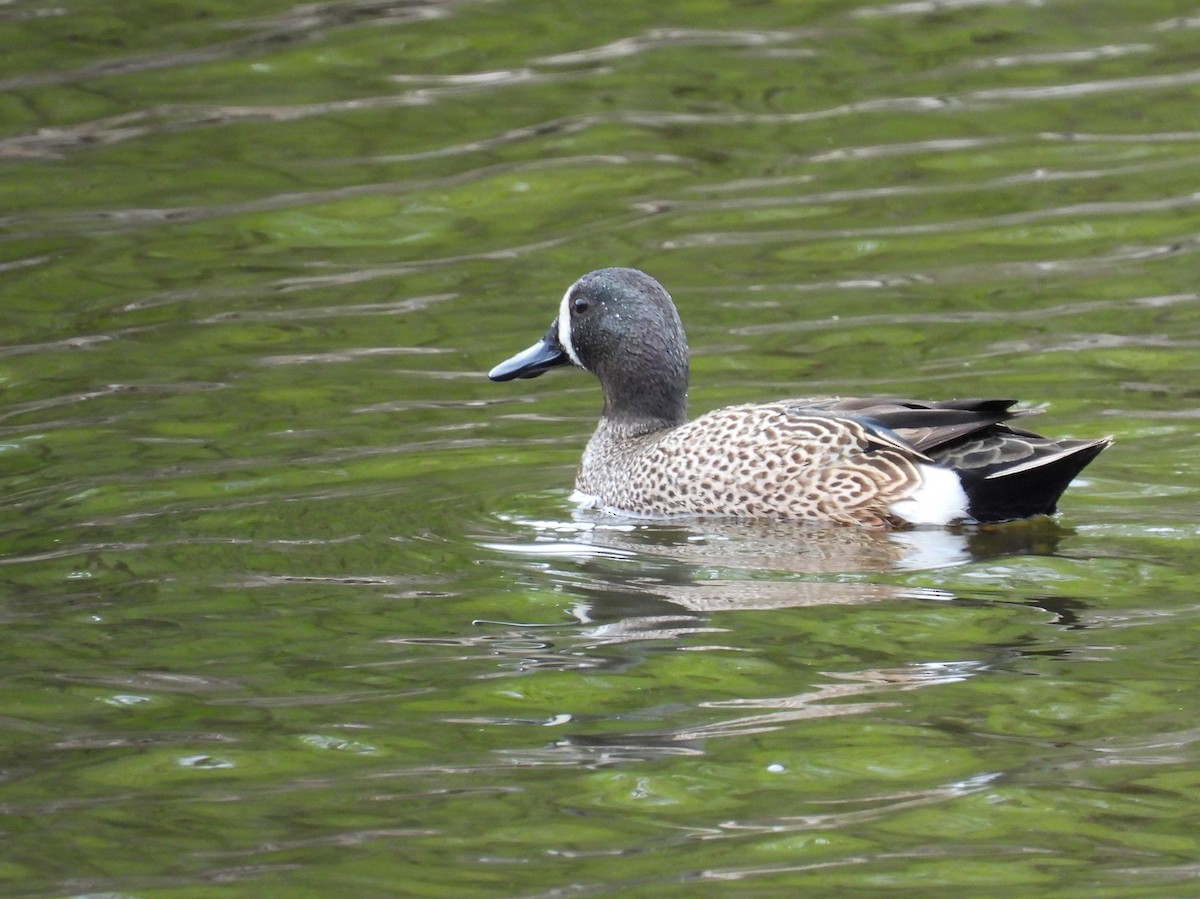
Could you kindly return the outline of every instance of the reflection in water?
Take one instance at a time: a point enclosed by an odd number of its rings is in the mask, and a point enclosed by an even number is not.
[[[813,526],[784,522],[719,519],[677,520],[651,523],[578,510],[571,521],[529,520],[500,516],[534,535],[531,541],[494,540],[481,543],[486,548],[509,554],[558,559],[573,558],[585,563],[595,558],[624,559],[652,565],[661,577],[661,566],[678,566],[677,577],[663,580],[678,586],[690,586],[698,580],[710,582],[713,572],[727,569],[817,575],[928,570],[1017,554],[1052,555],[1065,531],[1054,521],[1042,518],[994,526],[886,531],[854,528]]]
[[[989,527],[895,531],[800,525],[774,521],[707,520],[637,523],[579,511],[571,521],[504,519],[533,534],[533,540],[481,540],[483,548],[541,562],[573,598],[568,613],[586,628],[578,635],[581,649],[641,641],[678,641],[683,637],[724,631],[707,620],[708,613],[873,603],[915,599],[945,601],[957,598],[948,590],[880,580],[879,573],[924,571],[1020,554],[1053,554],[1063,530],[1049,518]],[[538,661],[523,656],[521,668],[565,666],[561,656],[550,652]],[[1062,617],[1062,602],[1033,603],[1054,613],[1068,627],[1076,619]],[[566,667],[593,667],[599,663],[575,658]],[[574,568],[562,568],[563,561],[575,562]]]
[[[759,650],[742,644],[734,617],[714,613],[874,603],[918,599],[943,601],[957,599],[951,591],[887,582],[880,574],[928,571],[1021,554],[1053,555],[1064,530],[1051,519],[1034,519],[996,527],[894,531],[797,525],[767,521],[697,520],[649,523],[578,511],[571,520],[525,520],[503,516],[511,528],[504,538],[481,541],[484,548],[540,563],[540,570],[574,599],[567,609],[579,626],[539,628],[546,641],[522,640],[509,624],[506,633],[482,637],[498,652],[507,640],[520,644],[493,678],[553,669],[623,673],[638,657],[629,648],[656,642],[677,652],[760,658]],[[922,688],[955,684],[1008,665],[1030,647],[1024,632],[1011,641],[988,641],[965,658],[919,660],[900,665],[805,671],[795,693],[693,699],[668,710],[651,704],[618,729],[592,734],[590,715],[580,716],[571,699],[542,719],[479,716],[453,720],[482,725],[542,724],[563,733],[550,742],[500,750],[501,756],[520,766],[606,768],[657,759],[713,754],[712,740],[758,737],[819,719],[866,715],[874,718],[902,705],[895,696]],[[889,814],[893,809],[942,802],[986,787],[996,776],[984,773],[952,784],[874,796],[856,808],[760,822],[740,821],[716,829],[708,839],[753,830],[800,831]],[[1032,605],[1054,612],[1058,624],[1070,628],[1076,619],[1063,613],[1079,604],[1048,598]],[[958,606],[964,612],[979,605],[972,599]],[[613,646],[627,649],[613,657]]]
[[[486,549],[538,560],[550,567],[554,579],[575,598],[568,611],[585,629],[578,636],[580,650],[644,641],[679,641],[685,637],[723,631],[707,619],[708,613],[874,603],[916,599],[944,601],[956,598],[949,590],[882,581],[877,573],[925,571],[1018,554],[1053,554],[1063,530],[1050,519],[1035,519],[992,527],[887,531],[763,521],[709,520],[636,523],[579,511],[571,521],[507,520],[533,535],[533,540],[480,541]],[[602,667],[598,660],[575,657],[568,661],[556,652],[521,655],[520,670],[542,667]],[[563,561],[575,562],[574,570],[560,567]]]

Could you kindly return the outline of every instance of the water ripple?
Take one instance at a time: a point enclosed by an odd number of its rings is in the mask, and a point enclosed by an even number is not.
[[[1102,93],[1129,92],[1141,92],[1190,86],[1200,84],[1200,69],[1164,75],[1150,75],[1054,85],[985,89],[972,92],[966,95],[967,101],[1013,100],[1020,101],[1073,98]]]
[[[853,15],[862,18],[868,18],[888,16],[921,15],[982,7],[1013,6],[1041,7],[1045,0],[906,0],[908,1],[874,6],[868,6],[855,9]]]
[[[392,23],[413,22],[445,17],[454,8],[468,0],[437,0],[433,2],[407,0],[353,0],[349,2],[314,3],[298,5],[280,15],[223,24],[226,29],[254,29],[248,36],[210,44],[188,50],[181,49],[105,60],[62,71],[45,71],[15,76],[0,81],[0,91],[6,92],[57,84],[90,83],[97,79],[179,68],[189,68],[223,60],[248,57],[276,50],[282,44],[293,43],[319,36],[327,29],[372,19]],[[66,14],[66,9],[38,11],[39,16]]]
[[[989,136],[978,138],[933,139],[854,147],[839,148],[809,157],[811,161],[818,162],[871,159],[907,155],[922,155],[933,152],[952,152],[988,147],[1011,145],[1017,142],[1018,138]],[[1022,135],[1019,140],[1027,142],[1030,138],[1050,142],[1134,144],[1192,142],[1200,142],[1200,131],[1181,131],[1177,132],[1153,132],[1133,134],[1098,134],[1082,132],[1042,132],[1032,135]]]
[[[1102,310],[1134,307],[1157,308],[1200,300],[1200,294],[1189,293],[1165,296],[1160,295],[1105,301],[1093,300],[1063,303],[1026,310],[991,310],[949,311],[933,313],[893,313],[852,316],[839,316],[836,321],[820,320],[798,320],[732,328],[729,333],[743,335],[758,335],[772,333],[817,330],[833,327],[845,328],[850,327],[867,328],[876,324],[912,325],[929,324],[976,323],[993,321],[1044,320],[1061,317],[1093,315]],[[1161,341],[1169,338],[1154,338]]]
[[[631,56],[665,47],[682,46],[721,46],[760,47],[816,36],[812,31],[752,31],[677,29],[652,29],[640,35],[621,39],[597,47],[538,58],[537,63],[545,65],[571,65],[604,61]]]
[[[779,189],[809,178],[762,178],[735,182],[736,187],[726,183],[693,187],[691,192],[733,192],[739,190],[770,190],[776,192],[769,196],[742,196],[729,199],[698,201],[659,201],[655,207],[664,211],[721,211],[786,207],[894,197],[925,196],[966,192],[973,193],[1031,184],[1093,180],[1183,168],[1196,168],[1199,161],[1191,156],[1150,162],[1080,170],[1051,171],[1041,168],[995,178],[963,183],[889,185],[798,194],[779,195]]]
[[[662,242],[663,249],[689,249],[754,245],[783,242],[789,243],[814,240],[907,236],[990,229],[1001,226],[1025,225],[1050,219],[1074,217],[1083,218],[1103,216],[1135,216],[1146,213],[1185,209],[1200,203],[1200,192],[1158,199],[1081,203],[973,219],[944,219],[936,222],[864,228],[830,229],[791,229],[698,233]]]
[[[1032,65],[1052,65],[1117,58],[1128,55],[1148,52],[1156,48],[1154,44],[1139,43],[1123,45],[1107,45],[1079,50],[1025,54],[985,58],[973,62],[975,68],[1002,68]]]
[[[401,196],[447,190],[502,175],[539,173],[565,168],[599,166],[676,165],[688,162],[685,158],[663,154],[627,154],[570,156],[478,166],[440,178],[380,182],[309,191],[287,191],[237,202],[184,207],[137,208],[94,210],[76,210],[49,214],[38,212],[0,217],[0,227],[22,228],[21,239],[68,229],[71,233],[103,234],[132,228],[155,227],[165,223],[180,224],[334,203],[366,197]],[[39,264],[45,257],[38,257],[21,265]],[[358,161],[341,159],[337,164],[345,165]]]

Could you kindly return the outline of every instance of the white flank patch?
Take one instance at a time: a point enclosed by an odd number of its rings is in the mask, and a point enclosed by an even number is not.
[[[578,281],[567,290],[562,299],[558,319],[558,338],[560,344],[575,366],[584,368],[573,346],[570,319],[570,296]]]
[[[957,474],[948,469],[921,464],[919,468],[923,482],[908,498],[892,503],[888,510],[913,525],[946,525],[968,517],[968,499]]]

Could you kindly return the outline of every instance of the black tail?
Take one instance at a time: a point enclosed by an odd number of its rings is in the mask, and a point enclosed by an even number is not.
[[[1111,436],[1092,441],[1064,440],[1054,444],[1054,452],[1040,452],[1034,456],[1008,465],[995,465],[981,469],[959,469],[959,475],[968,498],[970,514],[979,522],[996,522],[1055,512],[1058,500],[1073,479],[1101,452],[1112,443]]]

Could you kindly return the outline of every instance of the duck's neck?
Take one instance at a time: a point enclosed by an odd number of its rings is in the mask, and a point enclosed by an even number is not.
[[[686,422],[686,417],[671,420],[655,417],[629,417],[628,415],[614,416],[603,414],[598,425],[615,439],[634,439],[672,429]]]
[[[605,382],[603,420],[623,436],[634,437],[676,427],[687,421],[687,385],[685,376],[683,381],[669,384],[641,381],[629,390],[622,390],[622,383]]]
[[[603,418],[631,437],[680,426],[687,421],[687,394],[689,369],[686,346],[681,336],[665,346],[648,346],[646,355],[626,353],[604,366],[602,371],[597,371],[604,395]]]

